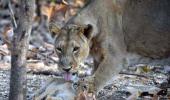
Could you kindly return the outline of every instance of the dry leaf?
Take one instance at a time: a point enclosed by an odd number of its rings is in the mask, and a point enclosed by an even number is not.
[[[53,17],[55,13],[56,16],[59,12],[61,13],[62,11],[63,16],[64,16],[68,8],[67,5],[63,4],[57,4],[51,3],[50,5],[46,5],[42,6],[41,10],[42,14],[48,17],[48,21],[51,17],[52,15]]]
[[[85,4],[85,0],[75,0],[75,6],[78,7],[83,7]]]
[[[8,48],[12,47],[11,46],[11,41],[14,34],[13,32],[13,28],[9,25],[8,25],[4,27],[4,31],[2,33],[4,42],[7,44]]]

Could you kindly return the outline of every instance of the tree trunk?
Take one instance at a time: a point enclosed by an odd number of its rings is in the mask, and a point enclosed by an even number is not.
[[[27,81],[26,72],[26,55],[29,41],[29,37],[31,32],[33,19],[34,9],[34,0],[20,0],[19,11],[17,11],[16,15],[16,19],[18,19],[17,24],[18,25],[17,27],[14,31],[14,36],[12,41],[11,56],[11,72],[10,83],[10,87],[9,100],[26,100],[26,79]]]

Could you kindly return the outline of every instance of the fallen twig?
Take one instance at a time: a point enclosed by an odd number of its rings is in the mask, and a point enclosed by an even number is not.
[[[3,50],[0,49],[0,54],[4,55],[4,56],[9,54]]]
[[[58,61],[57,61],[52,58],[48,56],[48,57],[45,55],[38,52],[34,52],[33,50],[27,50],[33,53],[36,53],[37,55],[37,53],[46,58],[53,61],[53,62],[58,63]]]
[[[119,74],[131,75],[139,77],[148,78],[150,78],[148,76],[144,75],[137,74],[125,72],[120,72]]]
[[[51,71],[37,71],[31,70],[26,73],[30,74],[43,75],[47,76],[52,75],[57,76],[61,76],[61,75],[55,72]]]

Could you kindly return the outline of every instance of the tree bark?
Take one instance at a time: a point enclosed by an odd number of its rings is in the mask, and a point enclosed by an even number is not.
[[[26,82],[27,79],[26,74],[26,55],[29,41],[29,37],[31,32],[33,19],[34,12],[35,6],[34,8],[35,1],[33,0],[20,0],[19,11],[16,12],[16,19],[18,19],[17,24],[18,25],[16,29],[14,31],[14,36],[12,41],[11,56],[11,72],[10,83],[10,87],[9,100],[26,100],[26,89],[27,91]]]

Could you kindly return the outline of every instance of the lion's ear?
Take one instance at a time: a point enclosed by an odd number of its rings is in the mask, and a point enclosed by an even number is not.
[[[60,34],[61,28],[59,28],[56,24],[52,23],[49,23],[49,30],[52,37],[52,38],[58,36]]]
[[[93,26],[89,24],[85,26],[84,31],[83,33],[85,37],[89,40],[91,40],[91,39],[93,35],[92,32],[93,34]]]

